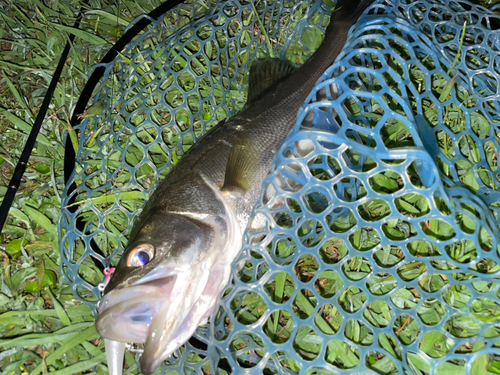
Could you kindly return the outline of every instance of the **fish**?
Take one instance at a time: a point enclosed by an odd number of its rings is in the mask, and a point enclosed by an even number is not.
[[[100,300],[96,329],[104,339],[111,374],[121,374],[125,343],[145,344],[139,365],[143,375],[151,374],[171,354],[190,339],[198,326],[205,324],[211,315],[230,277],[232,264],[242,248],[244,231],[250,223],[251,213],[261,195],[263,180],[271,171],[273,158],[296,121],[297,112],[325,70],[332,65],[344,46],[350,29],[373,0],[338,0],[325,33],[323,42],[307,63],[297,69],[290,62],[277,59],[256,60],[250,69],[248,99],[246,106],[240,113],[217,125],[196,142],[155,190],[134,223],[124,252],[104,291],[104,297]]]

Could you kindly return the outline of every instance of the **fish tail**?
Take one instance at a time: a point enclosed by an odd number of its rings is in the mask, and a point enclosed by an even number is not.
[[[332,21],[336,22],[340,22],[355,23],[357,20],[367,7],[371,5],[375,0],[337,0],[335,10],[332,15]]]

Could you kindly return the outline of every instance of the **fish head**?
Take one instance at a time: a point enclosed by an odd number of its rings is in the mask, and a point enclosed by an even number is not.
[[[105,290],[105,294],[99,304],[99,314],[96,324],[98,332],[106,339],[120,342],[145,344],[144,351],[141,361],[142,374],[151,374],[164,359],[189,339],[199,325],[205,323],[227,279],[219,264],[220,256],[227,244],[229,231],[227,218],[220,214],[200,214],[153,211],[149,214],[141,217],[132,230],[130,240]]]
[[[194,263],[204,262],[224,246],[227,235],[227,225],[222,215],[189,213],[154,212],[145,219],[141,218],[132,231],[130,240],[104,292],[105,295],[112,291],[138,284],[142,284],[168,276],[172,268],[183,270]]]

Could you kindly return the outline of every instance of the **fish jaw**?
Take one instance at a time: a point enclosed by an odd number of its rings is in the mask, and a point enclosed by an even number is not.
[[[160,364],[191,337],[199,325],[204,324],[213,311],[221,291],[228,281],[231,263],[219,262],[210,269],[204,269],[203,265],[195,265],[190,268],[189,272],[185,269],[175,275],[168,271],[168,276],[133,285],[129,287],[111,291],[100,302],[100,311],[96,326],[99,333],[108,340],[125,343],[144,343],[144,351],[140,360],[141,372],[145,375],[153,373]],[[153,276],[149,275],[148,280]]]
[[[158,326],[163,321],[173,336],[200,297],[206,300],[207,296],[201,297],[209,279],[213,282],[215,274],[211,277],[211,269],[203,269],[203,264],[194,264],[190,268],[174,269],[167,267],[154,271],[147,275],[146,280],[140,280],[130,287],[113,290],[104,296],[99,305],[99,316],[96,323],[97,331],[106,339],[120,342],[145,343],[155,332],[150,330],[153,325]]]
[[[99,304],[99,315],[96,323],[96,327],[101,336],[109,340],[124,342],[142,343],[146,342],[151,322],[163,305],[170,303],[171,295],[176,283],[177,275],[170,273],[166,276],[144,284],[134,285],[130,287],[111,291],[110,293],[106,294]]]
[[[198,326],[205,324],[212,313],[222,290],[227,283],[230,271],[230,263],[228,264],[217,264],[208,272],[200,273],[197,278],[194,273],[179,281],[185,288],[179,288],[179,293],[185,298],[173,297],[173,303],[163,306],[151,323],[149,333],[140,362],[141,372],[145,375],[152,374],[164,360],[188,340],[195,332]],[[189,295],[198,294],[197,298],[189,298]],[[193,290],[199,288],[198,293]]]

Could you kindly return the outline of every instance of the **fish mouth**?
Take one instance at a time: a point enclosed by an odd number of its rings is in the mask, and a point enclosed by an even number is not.
[[[99,304],[99,315],[96,323],[96,327],[101,336],[107,339],[127,343],[145,343],[147,339],[152,321],[165,304],[169,304],[171,293],[177,279],[177,275],[171,275],[143,283],[137,283],[129,287],[117,290],[113,290],[105,295]]]
[[[161,363],[165,359],[190,338],[198,326],[206,322],[211,313],[224,282],[227,278],[218,266],[211,269],[201,269],[193,265],[192,272],[166,272],[168,276],[157,277],[149,275],[129,286],[111,291],[105,295],[99,304],[99,314],[96,324],[97,330],[102,337],[113,343],[144,343],[144,350],[140,360],[141,373],[145,375],[152,374]]]

